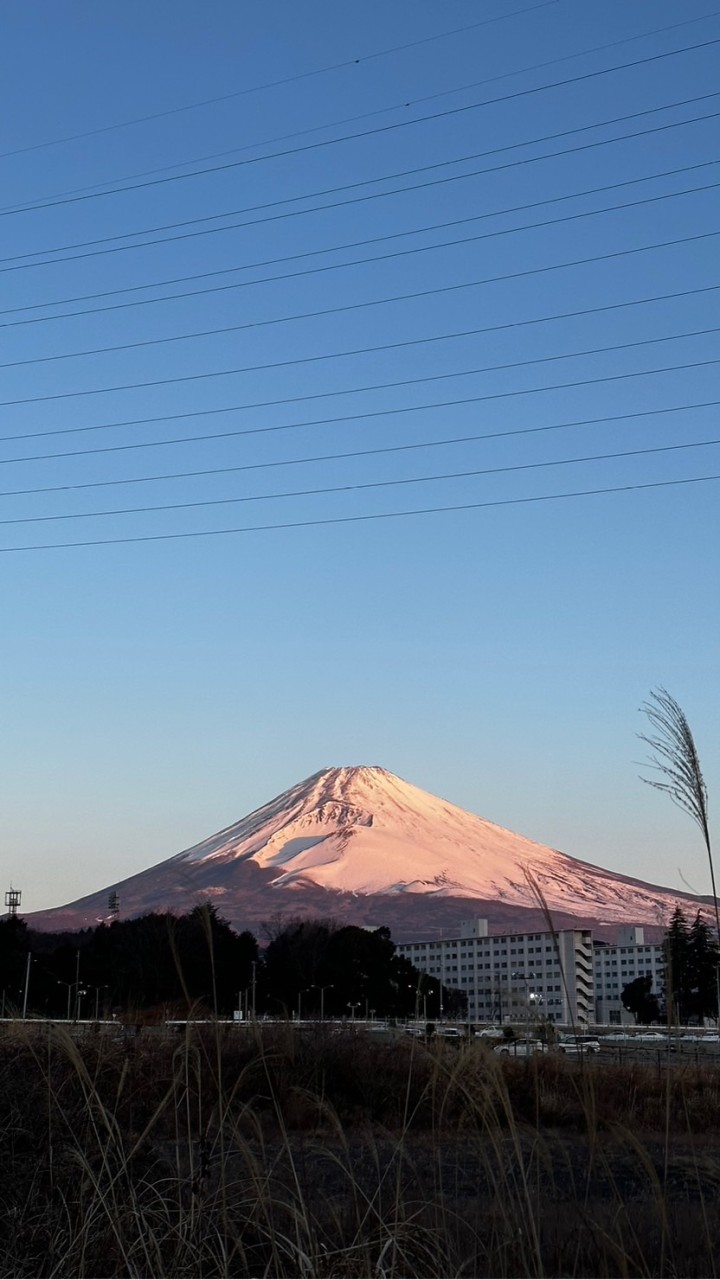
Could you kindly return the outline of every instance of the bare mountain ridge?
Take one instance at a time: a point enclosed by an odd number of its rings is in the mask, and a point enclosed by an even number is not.
[[[611,938],[619,924],[640,923],[659,933],[678,903],[689,913],[708,908],[709,901],[607,871],[516,834],[417,788],[381,767],[326,768],[288,790],[223,831],[141,873],[70,904],[28,917],[36,927],[51,929],[86,927],[107,916],[108,893],[119,892],[123,917],[155,910],[184,910],[208,898],[238,928],[250,928],[279,915],[321,915],[359,924],[389,925],[397,939],[436,936],[472,915],[487,915],[493,928],[502,931],[548,927],[530,881],[537,884],[559,928],[574,923],[593,926]]]

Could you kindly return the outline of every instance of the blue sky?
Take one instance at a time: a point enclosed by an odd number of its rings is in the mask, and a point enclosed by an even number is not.
[[[579,857],[659,883],[708,891],[700,834],[665,799],[638,782],[640,703],[661,684],[685,707],[700,748],[712,801],[718,790],[718,481],[667,484],[720,474],[718,411],[718,152],[720,15],[700,3],[521,4],[229,4],[23,4],[5,5],[2,50],[2,415],[0,567],[4,600],[0,832],[3,872],[31,911],[70,900],[180,851],[327,764],[378,764],[485,817]]]

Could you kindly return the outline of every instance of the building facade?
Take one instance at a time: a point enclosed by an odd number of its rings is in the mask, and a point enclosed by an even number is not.
[[[473,1022],[527,1021],[528,1025],[543,1021],[567,1024],[585,1025],[595,1021],[595,986],[593,972],[593,946],[591,933],[583,929],[489,935],[487,919],[476,918],[462,923],[458,936],[434,941],[399,944],[397,949],[419,970],[443,985],[464,991],[468,1001],[468,1021]]]
[[[565,1025],[600,1024],[633,1024],[634,1018],[622,1005],[622,990],[639,976],[651,976],[653,993],[662,1001],[665,993],[665,963],[662,943],[645,943],[644,930],[638,926],[620,928],[615,944],[593,939],[591,930],[568,930],[489,935],[487,919],[477,918],[462,922],[457,936],[434,941],[399,944],[397,948],[416,968],[444,986],[462,990],[468,999],[468,1021],[477,1023],[528,1022],[548,1021]]]
[[[609,944],[598,940],[594,941],[594,963],[596,1014],[598,1023],[617,1024],[633,1024],[633,1015],[623,1008],[621,997],[624,987],[639,977],[650,976],[652,980],[652,992],[662,1002],[665,994],[665,958],[662,944],[645,943],[643,927],[633,926],[619,929],[617,943]]]

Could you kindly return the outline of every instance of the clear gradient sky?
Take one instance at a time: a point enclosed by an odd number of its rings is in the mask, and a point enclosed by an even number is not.
[[[482,816],[602,866],[674,887],[709,891],[700,834],[669,802],[639,782],[641,701],[664,684],[688,712],[714,804],[720,791],[718,660],[718,482],[666,483],[720,475],[719,258],[720,12],[711,1],[427,3],[212,3],[7,0],[1,16],[2,153],[0,555],[3,611],[0,864],[30,912],[70,900],[178,853],[325,765],[378,764]]]

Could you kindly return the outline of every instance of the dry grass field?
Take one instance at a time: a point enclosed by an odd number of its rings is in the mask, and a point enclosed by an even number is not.
[[[462,1045],[373,1037],[350,1029],[190,1025],[182,1030],[73,1036],[58,1026],[32,1030],[17,1023],[0,1038],[3,1113],[0,1130],[1,1275],[17,1277],[367,1277],[714,1276],[720,1252],[720,1070],[711,1063],[659,1071],[655,1065],[601,1065],[549,1055],[522,1061],[502,1060],[478,1042]]]

